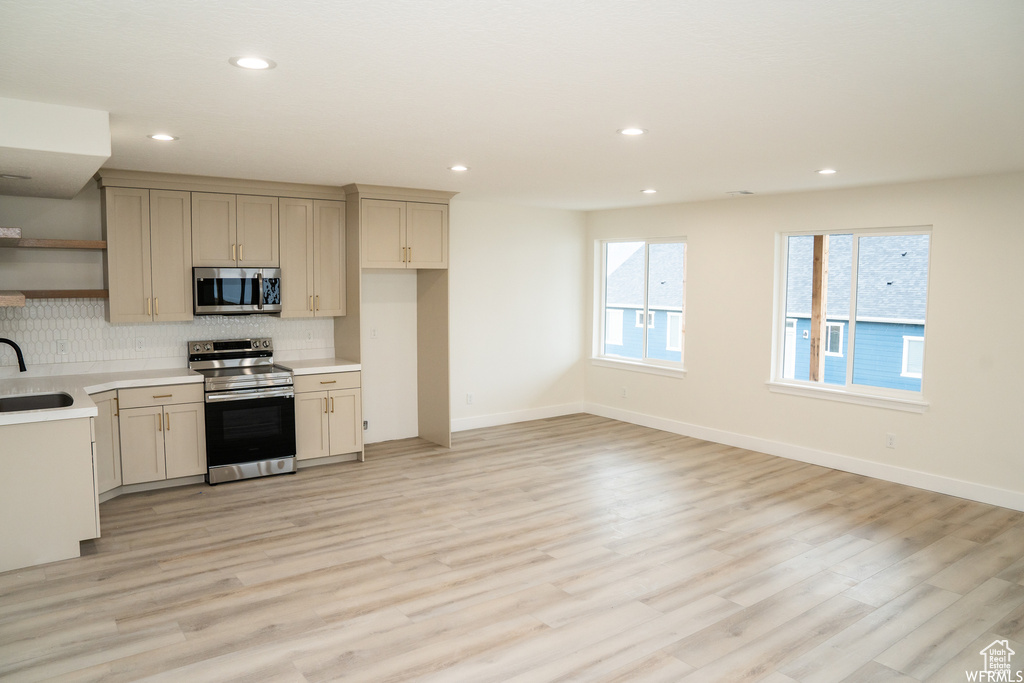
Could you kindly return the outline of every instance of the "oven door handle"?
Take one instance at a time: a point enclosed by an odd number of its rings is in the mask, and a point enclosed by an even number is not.
[[[245,400],[254,400],[266,398],[294,398],[294,390],[292,386],[287,387],[271,388],[264,388],[207,393],[205,396],[206,403],[214,403]]]

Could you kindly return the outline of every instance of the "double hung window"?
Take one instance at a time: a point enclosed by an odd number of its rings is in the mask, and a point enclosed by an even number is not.
[[[779,265],[780,282],[776,326],[778,333],[773,378],[793,385],[824,386],[836,391],[915,400],[920,397],[924,372],[930,235],[925,229],[903,231],[796,234],[782,235]]]
[[[682,238],[652,240],[610,241],[600,242],[600,259],[599,315],[595,318],[604,326],[595,336],[601,341],[596,352],[597,358],[682,369],[685,334],[685,300],[686,246]]]

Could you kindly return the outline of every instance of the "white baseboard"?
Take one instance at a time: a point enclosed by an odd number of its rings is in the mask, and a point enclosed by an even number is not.
[[[599,404],[585,403],[583,412],[681,435],[827,467],[1015,510],[1024,511],[1024,493],[942,476],[886,464],[770,440],[637,413]]]
[[[583,402],[574,403],[517,411],[464,418],[453,419],[451,423],[451,432],[456,432],[488,427],[504,425],[533,420],[543,419],[585,412]]]

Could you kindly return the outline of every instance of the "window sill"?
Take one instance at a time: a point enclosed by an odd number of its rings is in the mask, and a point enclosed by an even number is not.
[[[930,403],[919,399],[901,398],[853,392],[842,389],[810,386],[801,384],[793,384],[775,381],[766,382],[770,391],[777,393],[816,398],[916,413],[925,413]]]
[[[686,377],[686,370],[681,368],[675,368],[622,359],[613,359],[605,357],[592,357],[590,360],[592,365],[597,366],[638,372],[663,376],[678,378],[680,379]]]

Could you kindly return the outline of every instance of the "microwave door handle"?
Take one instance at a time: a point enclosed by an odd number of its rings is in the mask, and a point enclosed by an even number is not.
[[[257,272],[258,288],[258,301],[257,308],[261,311],[264,307],[264,301],[263,296],[264,292],[263,281],[263,275],[262,271]]]

